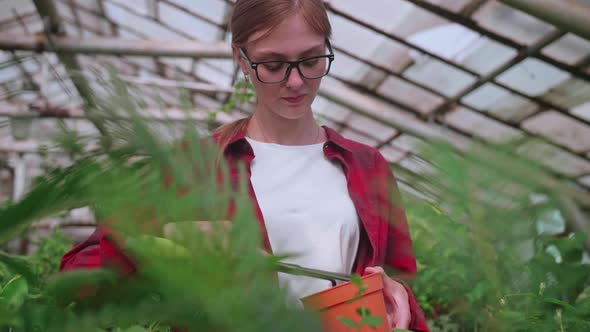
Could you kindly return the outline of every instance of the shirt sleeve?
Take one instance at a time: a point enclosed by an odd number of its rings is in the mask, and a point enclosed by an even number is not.
[[[378,151],[377,153],[376,162],[376,174],[379,180],[377,182],[379,187],[378,194],[378,205],[385,208],[378,210],[384,219],[388,221],[386,246],[385,251],[385,265],[395,270],[397,274],[395,280],[402,283],[408,294],[411,316],[410,330],[415,331],[429,331],[423,312],[420,307],[415,296],[408,285],[400,279],[408,279],[414,277],[416,273],[416,261],[413,248],[405,211],[403,207],[400,194],[395,177],[392,172],[389,164]]]
[[[59,271],[65,271],[77,269],[90,269],[104,267],[113,267],[121,276],[132,273],[135,269],[135,265],[118,247],[112,237],[113,233],[104,227],[99,226],[95,231],[88,239],[74,247],[62,257],[60,264]]]

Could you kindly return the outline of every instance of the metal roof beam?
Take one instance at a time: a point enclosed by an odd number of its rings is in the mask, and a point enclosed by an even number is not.
[[[45,36],[11,35],[0,36],[0,50],[22,50],[38,52],[55,52],[71,54],[108,55],[151,56],[181,57],[196,58],[231,58],[231,48],[226,42],[206,43],[195,41],[186,41],[176,42],[161,40],[127,40],[119,38],[105,37],[82,38],[72,37],[50,36],[51,41]]]
[[[86,114],[83,109],[72,107],[63,107],[45,103],[31,104],[27,104],[11,102],[0,102],[0,117],[28,118],[32,119],[45,118],[87,120]],[[187,112],[178,108],[168,108],[164,109],[148,109],[140,111],[139,116],[144,119],[165,122],[169,121],[176,122],[183,122],[188,120],[199,121],[206,121],[208,118],[207,114],[211,112],[217,112],[214,110],[203,110]],[[106,115],[100,116],[104,119],[108,119],[123,120],[132,118],[128,115],[124,114],[118,115]]]

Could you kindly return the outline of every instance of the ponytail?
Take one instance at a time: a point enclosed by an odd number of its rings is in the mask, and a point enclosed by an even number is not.
[[[231,139],[238,133],[242,131],[245,131],[251,118],[251,116],[222,125],[213,132],[213,137],[217,142],[219,146],[221,153],[223,153],[227,147]]]

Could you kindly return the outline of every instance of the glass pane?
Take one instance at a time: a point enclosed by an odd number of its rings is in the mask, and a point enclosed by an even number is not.
[[[391,127],[375,121],[364,116],[357,114],[353,113],[348,119],[347,124],[349,127],[354,128],[359,131],[365,134],[382,142],[388,139],[396,134],[398,131]]]
[[[546,93],[543,96],[544,99],[548,100],[557,105],[567,109],[574,107],[577,105],[590,101],[590,82],[575,78],[567,80],[560,84],[552,88]]]
[[[576,152],[584,152],[590,150],[590,126],[584,124],[560,113],[556,111],[547,111],[534,116],[528,119],[522,123],[522,127],[532,132],[539,134],[560,145],[562,145]]]
[[[531,45],[537,42],[549,33],[555,30],[553,26],[521,11],[512,8],[496,1],[489,1],[484,5],[471,17],[483,27],[519,42],[527,45]]]
[[[570,65],[574,65],[579,61],[590,55],[590,42],[582,38],[568,32],[568,34],[543,49],[542,53]]]
[[[159,17],[161,21],[177,30],[179,30],[196,39],[206,42],[213,42],[218,40],[221,30],[215,26],[164,3],[159,2]]]
[[[197,1],[193,0],[169,0],[169,1],[182,7],[189,11],[194,12],[198,14],[208,18],[214,21],[219,23],[223,22],[223,18],[228,7],[225,1],[205,1],[201,0]]]
[[[438,106],[444,102],[444,98],[441,97],[410,83],[393,76],[389,76],[377,89],[378,93],[404,103],[410,105],[422,114],[427,114],[434,110]]]
[[[403,75],[435,90],[446,96],[451,97],[457,94],[462,90],[475,81],[475,77],[465,72],[448,65],[435,59],[425,57],[420,61],[418,61],[404,72]]]
[[[345,122],[351,114],[351,110],[340,105],[336,104],[321,96],[316,96],[316,97],[312,105],[312,109],[316,115],[316,118],[322,119],[324,117],[332,121],[341,122]]]
[[[469,94],[462,99],[463,103],[479,110],[491,113],[496,117],[505,121],[517,123],[523,118],[537,111],[539,106],[525,98],[513,94],[507,90],[500,87],[492,83],[487,83]]]
[[[503,143],[522,138],[523,133],[502,123],[486,117],[471,110],[461,107],[445,114],[444,119],[450,125],[460,130],[485,140],[497,143]]]
[[[590,121],[590,102],[586,102],[586,103],[579,105],[576,106],[570,110],[571,113],[576,115],[588,121]]]
[[[570,74],[563,71],[555,67],[537,59],[527,58],[506,71],[497,78],[497,81],[507,85],[525,94],[532,96],[538,96],[547,92],[548,90],[565,81],[570,77]]]
[[[579,176],[590,172],[590,162],[555,146],[539,141],[529,141],[520,146],[517,150],[518,152],[535,160],[561,174],[569,176]]]

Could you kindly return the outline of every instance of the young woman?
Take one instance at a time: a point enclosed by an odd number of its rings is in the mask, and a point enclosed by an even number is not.
[[[415,273],[415,261],[404,213],[396,196],[396,185],[388,164],[376,149],[345,139],[331,129],[317,125],[312,114],[311,105],[317,94],[323,76],[327,75],[334,57],[329,41],[332,29],[325,9],[321,0],[238,0],[231,21],[233,55],[247,80],[251,81],[256,91],[256,110],[252,116],[220,128],[215,134],[229,159],[245,161],[254,191],[254,199],[260,209],[267,242],[275,254],[297,254],[290,262],[309,267],[345,273],[356,272],[360,273],[383,272],[381,265],[386,265],[410,275]],[[411,292],[401,283],[386,276],[390,323],[393,327],[427,330],[419,308]],[[278,279],[295,299],[329,287],[325,281],[281,274]]]
[[[310,106],[317,94],[323,76],[327,75],[334,57],[330,45],[331,27],[322,0],[237,0],[231,20],[232,46],[234,58],[247,80],[251,81],[256,91],[256,109],[252,116],[221,127],[213,135],[230,164],[245,163],[251,182],[251,194],[262,229],[266,249],[276,254],[295,254],[288,261],[302,266],[343,273],[384,273],[389,324],[393,327],[421,331],[429,331],[415,298],[408,287],[398,280],[416,274],[416,265],[404,211],[401,206],[394,177],[387,162],[376,149],[344,138],[330,128],[319,126],[314,119]],[[113,258],[129,265],[109,241],[99,235],[92,235],[96,238],[83,244],[64,256],[62,269],[98,264],[88,259],[102,252],[114,252]],[[330,287],[330,282],[317,279],[279,274],[279,281],[296,303],[300,298]],[[382,266],[388,266],[398,273],[394,279],[385,274]],[[89,254],[92,242],[96,253]]]

